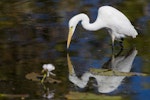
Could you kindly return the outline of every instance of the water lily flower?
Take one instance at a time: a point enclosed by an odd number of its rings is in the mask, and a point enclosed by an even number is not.
[[[50,74],[54,76],[56,75],[50,71],[55,70],[55,66],[51,64],[45,64],[42,66],[43,68],[42,72],[46,71],[47,72],[47,76],[48,78]]]

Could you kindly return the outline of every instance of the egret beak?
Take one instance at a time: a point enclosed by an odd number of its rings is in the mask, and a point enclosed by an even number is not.
[[[73,28],[71,26],[69,29],[68,39],[67,44],[67,50],[69,48],[72,37],[73,33]]]

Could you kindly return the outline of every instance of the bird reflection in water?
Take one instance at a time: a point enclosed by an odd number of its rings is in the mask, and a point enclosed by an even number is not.
[[[120,85],[122,81],[126,76],[127,75],[108,75],[110,74],[106,75],[106,74],[101,75],[97,73],[94,73],[90,71],[88,71],[82,74],[81,78],[80,78],[77,76],[73,66],[70,59],[69,54],[67,54],[67,58],[69,71],[69,79],[72,83],[76,85],[80,88],[85,88],[89,80],[89,78],[93,77],[94,78],[96,79],[97,83],[98,92],[103,93],[108,93],[112,92],[117,89],[119,85]],[[137,50],[135,49],[130,50],[126,55],[123,56],[120,56],[120,52],[116,57],[113,55],[112,55],[111,59],[103,65],[102,70],[106,71],[110,71],[125,72],[127,73],[130,72],[131,68],[132,68],[132,64],[137,54]]]

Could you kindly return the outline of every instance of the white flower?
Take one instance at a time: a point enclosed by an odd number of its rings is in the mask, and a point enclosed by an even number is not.
[[[50,71],[55,70],[55,66],[51,64],[44,64],[43,67],[44,70],[46,70]]]
[[[50,71],[55,70],[55,66],[51,64],[44,64],[43,66],[43,70],[46,71],[47,71],[47,77],[49,77],[49,73],[50,74],[55,76],[55,74],[54,74]]]

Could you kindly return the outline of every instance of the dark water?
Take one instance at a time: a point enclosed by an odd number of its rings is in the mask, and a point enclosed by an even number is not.
[[[66,95],[70,94],[71,91],[82,95],[82,93],[92,94],[100,96],[108,96],[110,100],[115,96],[123,100],[143,100],[149,100],[150,96],[150,76],[133,76],[129,77],[123,76],[117,77],[94,75],[88,71],[92,68],[109,69],[110,65],[113,64],[124,57],[124,62],[121,63],[118,71],[132,72],[150,74],[150,33],[150,4],[148,0],[90,0],[64,0],[66,1],[58,0],[14,0],[10,1],[6,0],[1,0],[0,3],[0,100],[19,99],[21,98],[27,100],[46,100],[45,94],[51,95],[51,99],[58,100],[67,99]],[[94,21],[97,15],[98,6],[111,5],[124,13],[131,21],[137,29],[139,33],[138,37],[134,40],[130,38],[124,40],[124,50],[120,51],[118,46],[115,47],[115,57],[113,57],[110,44],[110,37],[105,29],[94,32],[85,31],[79,24],[78,26],[69,50],[69,55],[72,65],[68,67],[66,43],[68,32],[68,20],[77,13],[84,12],[89,16],[92,22]],[[55,65],[55,70],[52,72],[57,75],[51,77],[61,82],[46,83],[43,85],[38,81],[28,80],[25,76],[31,72],[41,73],[42,65],[47,63]],[[111,62],[114,58],[115,62]]]

